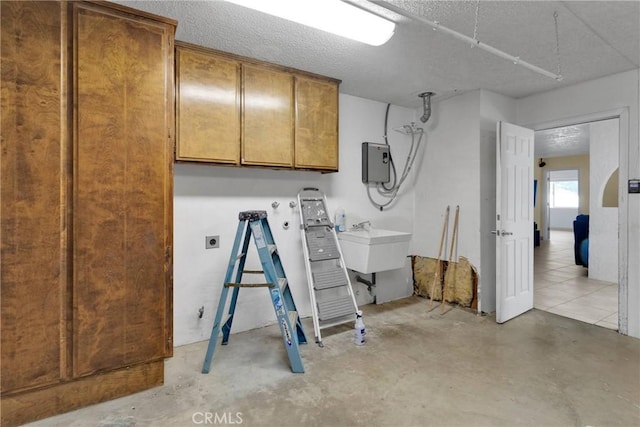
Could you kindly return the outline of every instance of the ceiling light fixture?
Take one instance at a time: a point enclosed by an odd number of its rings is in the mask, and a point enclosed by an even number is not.
[[[394,35],[395,23],[357,7],[338,0],[226,0],[226,1],[321,30],[374,46],[379,46],[387,42]]]
[[[384,1],[375,1],[376,4],[401,15],[424,23],[430,26],[434,29],[450,35],[464,42],[468,43],[473,47],[477,47],[504,59],[511,61],[513,64],[521,66],[537,73],[551,78],[557,81],[562,81],[564,76],[546,70],[523,60],[519,57],[508,54],[494,47],[484,43],[477,39],[458,32],[442,25],[436,21],[432,21],[419,15],[415,15],[399,7]]]

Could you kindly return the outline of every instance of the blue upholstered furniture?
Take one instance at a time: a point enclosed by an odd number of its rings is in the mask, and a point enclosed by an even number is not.
[[[574,239],[574,247],[575,265],[582,265],[588,268],[588,248],[589,226],[589,215],[578,215],[573,223]],[[583,248],[583,241],[586,241],[585,248]]]

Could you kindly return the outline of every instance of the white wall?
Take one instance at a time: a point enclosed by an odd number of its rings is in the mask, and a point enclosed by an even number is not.
[[[480,91],[474,91],[438,102],[434,102],[432,116],[426,127],[428,144],[421,169],[418,173],[415,191],[414,238],[414,254],[433,258],[437,258],[446,207],[451,206],[447,244],[441,257],[448,260],[453,228],[455,207],[459,204],[460,210],[457,249],[454,257],[458,255],[467,257],[473,265],[479,268],[481,259],[480,230],[481,226],[480,203],[480,163],[478,159],[480,151]]]
[[[365,141],[383,143],[383,135],[385,104],[340,94],[340,172],[325,175],[315,172],[289,171],[250,168],[239,168],[192,164],[177,164],[175,168],[174,189],[174,341],[177,346],[208,339],[211,329],[238,222],[237,213],[244,210],[267,210],[269,220],[297,306],[302,316],[310,316],[310,305],[300,238],[298,210],[289,208],[289,201],[295,200],[298,192],[303,186],[316,186],[327,194],[330,212],[341,206],[346,210],[347,225],[367,219],[376,227],[413,232],[413,202],[411,182],[407,182],[396,204],[382,213],[370,205],[361,178],[361,143]],[[269,297],[264,289],[241,289],[233,326],[233,333],[273,323],[275,319]],[[378,295],[385,300],[401,298],[412,294],[411,270],[408,262],[405,269],[379,273],[377,279]],[[389,141],[395,159],[404,159],[409,148],[410,138],[390,129],[416,120],[414,110],[392,106],[389,119]],[[220,249],[204,250],[205,235],[220,235]],[[360,305],[371,301],[364,284],[354,284]],[[250,256],[246,268],[256,268],[259,264],[256,256]],[[198,319],[198,310],[203,305],[205,309],[203,319]],[[278,201],[281,205],[275,210],[271,208],[272,201]],[[292,224],[288,230],[282,228],[284,220]],[[307,335],[312,338],[313,330],[307,330]]]
[[[619,118],[590,123],[590,188],[593,194],[590,200],[589,245],[589,277],[593,279],[617,283],[618,279],[618,207],[603,207],[602,203],[605,187],[612,173],[618,168],[619,158]]]
[[[496,229],[496,172],[497,150],[496,140],[497,132],[496,124],[500,121],[515,123],[516,117],[515,100],[486,90],[481,90],[481,97],[480,114],[481,118],[480,125],[480,208],[481,212],[480,235],[481,252],[482,256],[479,270],[481,274],[479,286],[480,300],[479,310],[485,312],[493,312],[496,308],[496,236],[489,231]]]
[[[621,122],[619,209],[620,247],[619,274],[622,297],[620,301],[619,312],[621,320],[620,327],[621,331],[635,337],[640,337],[640,261],[640,200],[640,196],[627,194],[627,187],[628,178],[640,178],[640,145],[639,141],[640,125],[640,81],[640,69],[636,69],[539,94],[517,100],[517,115],[519,124],[538,129],[544,124],[555,123],[570,123],[572,118],[581,118],[600,115],[600,113],[621,110],[627,118],[626,122]]]
[[[579,208],[550,208],[549,210],[550,212],[549,225],[551,229],[556,229],[573,230],[573,222],[576,218],[579,213]]]

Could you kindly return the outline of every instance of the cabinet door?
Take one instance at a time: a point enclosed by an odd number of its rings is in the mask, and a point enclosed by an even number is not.
[[[74,375],[80,375],[162,358],[171,352],[171,241],[173,98],[173,26],[91,4],[72,3],[74,31],[75,128],[74,149],[74,245],[73,293]]]
[[[248,165],[259,165],[289,167],[293,167],[293,78],[291,74],[257,66],[243,64],[242,68],[243,78],[243,108],[242,163]]]
[[[209,161],[219,163],[239,164],[240,154],[240,78],[240,66],[238,62],[187,48],[179,47],[176,51],[177,77],[177,146],[176,159],[184,160]]]
[[[337,83],[302,77],[296,77],[296,104],[295,167],[300,168],[338,171],[338,87]]]
[[[61,20],[63,4],[55,2],[14,2],[2,1],[1,6],[1,131],[1,258],[0,276],[1,298],[1,391],[6,392],[54,383],[60,380],[66,360],[64,326],[67,274],[65,201],[66,197],[65,164],[68,160],[66,136],[66,112],[61,101],[64,91],[61,76]]]

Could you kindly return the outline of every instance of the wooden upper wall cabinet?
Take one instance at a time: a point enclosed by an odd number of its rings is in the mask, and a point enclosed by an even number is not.
[[[293,167],[294,126],[293,101],[293,78],[291,74],[258,66],[243,64],[242,69],[243,73],[242,98],[243,112],[242,165],[253,165]]]
[[[178,131],[176,161],[196,161],[223,164],[316,170],[330,172],[338,170],[338,80],[181,42],[176,42],[177,72],[177,125]]]
[[[338,87],[334,82],[305,77],[297,76],[295,87],[296,104],[295,137],[295,168],[316,169],[331,171],[338,171],[339,162],[338,137]]]
[[[177,145],[176,160],[208,161],[217,163],[239,165],[240,159],[240,65],[238,61],[220,56],[213,56],[208,52],[191,45],[176,45]]]

